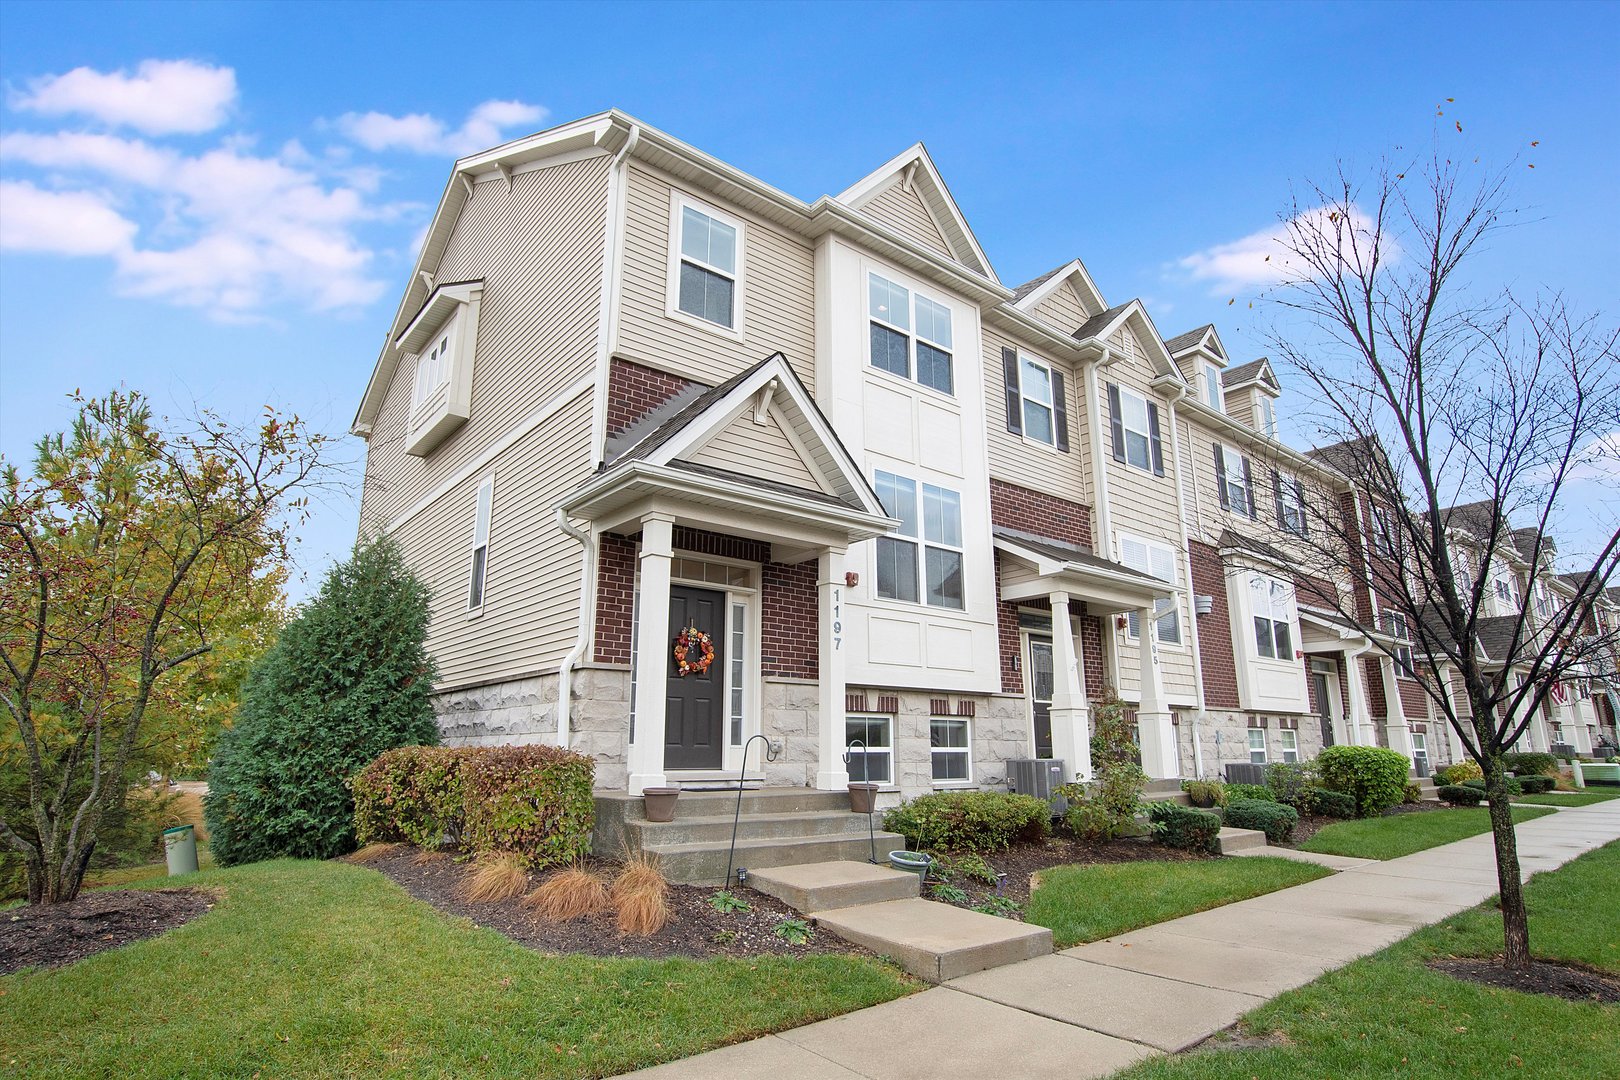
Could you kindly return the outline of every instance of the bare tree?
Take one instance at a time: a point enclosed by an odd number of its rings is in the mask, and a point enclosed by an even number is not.
[[[1523,971],[1532,963],[1503,755],[1514,746],[1560,681],[1587,675],[1594,663],[1611,663],[1616,642],[1594,633],[1593,607],[1620,564],[1619,500],[1596,506],[1577,502],[1576,476],[1614,471],[1620,408],[1616,327],[1573,312],[1561,295],[1515,296],[1511,291],[1483,292],[1468,277],[1491,238],[1515,222],[1506,172],[1476,174],[1438,151],[1411,170],[1384,169],[1362,182],[1342,167],[1333,185],[1309,185],[1287,209],[1278,260],[1287,278],[1267,295],[1280,317],[1269,337],[1279,359],[1314,387],[1314,419],[1329,447],[1317,459],[1344,478],[1315,496],[1307,567],[1319,577],[1361,580],[1373,597],[1314,597],[1404,665],[1416,653],[1409,672],[1485,775],[1504,921],[1505,964]],[[1492,558],[1509,555],[1543,574],[1557,556],[1550,539],[1577,514],[1595,541],[1587,551],[1565,551],[1561,593],[1494,615]],[[1474,565],[1461,564],[1468,550],[1484,556]]]

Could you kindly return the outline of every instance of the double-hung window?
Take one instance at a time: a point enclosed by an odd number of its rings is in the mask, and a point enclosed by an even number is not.
[[[1387,558],[1394,557],[1398,549],[1398,535],[1394,513],[1389,506],[1379,503],[1372,503],[1371,510],[1373,529],[1372,544],[1376,553]]]
[[[1260,728],[1248,728],[1247,734],[1250,764],[1265,764],[1267,760],[1267,750],[1265,730]]]
[[[932,778],[936,783],[965,783],[971,780],[971,759],[969,721],[961,717],[936,717],[931,718],[930,730]]]
[[[1280,760],[1285,763],[1297,763],[1299,759],[1297,731],[1290,729],[1279,730],[1279,738]]]
[[[1031,439],[1051,445],[1056,445],[1054,382],[1051,369],[1045,364],[1020,353],[1020,375],[1019,386],[1022,402],[1023,434]]]
[[[951,309],[875,273],[870,273],[868,283],[870,359],[871,366],[947,394],[954,394],[952,314]]]
[[[1269,438],[1275,439],[1277,435],[1277,428],[1274,404],[1271,398],[1263,394],[1257,394],[1255,414],[1259,431]]]
[[[955,609],[964,608],[961,500],[957,491],[879,470],[875,474],[875,489],[887,513],[902,522],[894,534],[877,539],[877,588],[879,597]]]
[[[1256,505],[1253,493],[1252,473],[1248,458],[1216,444],[1214,450],[1216,480],[1220,506],[1225,509],[1253,517],[1257,516]]]
[[[1278,473],[1273,472],[1273,484],[1277,507],[1278,526],[1282,531],[1303,537],[1307,532],[1302,483],[1296,479],[1285,478]]]
[[[468,595],[468,612],[476,612],[482,609],[484,602],[492,503],[493,479],[487,478],[481,482],[477,490],[473,539]]]
[[[1112,457],[1137,468],[1163,476],[1163,452],[1161,444],[1157,405],[1129,389],[1110,383],[1107,387],[1112,433]]]
[[[1261,574],[1250,577],[1250,592],[1257,653],[1263,658],[1292,661],[1294,657],[1291,631],[1293,598],[1293,590],[1287,583]]]
[[[845,742],[849,758],[848,773],[850,782],[866,782],[889,784],[893,782],[892,758],[893,753],[892,732],[892,720],[889,716],[857,715],[846,717]],[[853,745],[856,740],[860,741],[860,746]]]
[[[1204,375],[1206,398],[1210,408],[1220,411],[1224,410],[1221,377],[1221,370],[1211,365],[1206,364],[1203,369]]]
[[[677,307],[680,312],[728,329],[736,329],[740,242],[740,225],[680,200],[678,223]]]
[[[1122,562],[1128,567],[1174,585],[1178,582],[1176,552],[1169,546],[1133,537],[1121,536],[1119,541]],[[1173,597],[1155,601],[1155,623],[1160,643],[1180,644],[1182,640],[1178,601]],[[1132,610],[1128,615],[1128,636],[1134,640],[1140,637],[1139,613]]]
[[[1394,663],[1398,674],[1407,678],[1415,678],[1416,674],[1410,641],[1409,626],[1404,615],[1396,612],[1385,612],[1385,631],[1394,639],[1393,652]]]

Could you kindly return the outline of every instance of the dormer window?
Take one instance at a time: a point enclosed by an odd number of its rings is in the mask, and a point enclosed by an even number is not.
[[[1203,369],[1207,402],[1210,408],[1220,411],[1224,409],[1221,381],[1221,370],[1215,366],[1206,364]]]
[[[423,458],[468,419],[479,310],[484,283],[480,280],[437,285],[419,312],[396,340],[396,348],[402,353],[400,377],[412,377],[412,399],[405,449],[408,454]]]
[[[446,387],[451,376],[452,341],[456,327],[456,319],[453,315],[441,331],[435,335],[432,345],[418,357],[413,395],[412,412],[420,408]]]
[[[1262,393],[1257,393],[1255,417],[1257,429],[1266,436],[1273,439],[1277,438],[1277,429],[1274,403],[1270,397]]]

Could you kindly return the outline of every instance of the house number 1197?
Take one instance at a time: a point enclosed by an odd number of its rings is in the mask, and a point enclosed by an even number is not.
[[[832,632],[835,651],[841,649],[841,590],[835,588],[833,592],[833,613]]]

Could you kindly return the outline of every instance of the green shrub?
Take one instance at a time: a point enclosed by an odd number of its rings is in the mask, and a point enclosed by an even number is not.
[[[1529,752],[1510,752],[1502,756],[1503,768],[1520,776],[1541,775],[1558,776],[1558,761],[1551,753]]]
[[[1556,786],[1557,781],[1552,776],[1538,775],[1527,775],[1516,778],[1518,783],[1524,793],[1529,794],[1538,794],[1552,791]]]
[[[1091,719],[1093,732],[1090,743],[1092,765],[1099,775],[1107,767],[1113,764],[1140,764],[1140,752],[1132,737],[1132,725],[1127,715],[1127,706],[1111,688],[1105,688],[1104,693],[1092,701]]]
[[[1228,803],[1224,816],[1226,825],[1235,828],[1263,831],[1271,843],[1283,843],[1291,839],[1299,816],[1294,807],[1275,802],[1256,800],[1233,800]]]
[[[1419,784],[1413,782],[1409,782],[1404,786],[1402,802],[1406,804],[1416,804],[1420,802],[1422,798],[1422,790]]]
[[[424,644],[429,614],[429,591],[407,568],[392,541],[382,539],[358,545],[350,559],[330,569],[318,595],[308,603],[248,674],[234,726],[224,734],[211,767],[204,809],[213,854],[221,864],[229,865],[282,856],[327,858],[354,850],[355,818],[350,779],[383,751],[403,745],[437,743],[439,734],[428,698],[435,671]]]
[[[1472,779],[1483,779],[1483,772],[1479,764],[1471,760],[1464,760],[1441,768],[1435,775],[1436,783],[1442,785],[1456,785]]]
[[[1226,785],[1217,780],[1185,780],[1181,786],[1193,806],[1203,808],[1225,805],[1228,797]]]
[[[1475,806],[1484,800],[1484,791],[1467,784],[1458,785],[1441,785],[1437,790],[1440,800],[1452,806]]]
[[[1341,819],[1349,819],[1356,817],[1356,804],[1352,796],[1322,788],[1315,788],[1308,791],[1309,812]]]
[[[1149,803],[1147,812],[1151,829],[1159,842],[1174,848],[1212,853],[1218,852],[1217,838],[1222,825],[1222,819],[1212,812],[1185,807],[1166,801]]]
[[[1228,805],[1233,800],[1245,799],[1275,802],[1279,801],[1276,795],[1269,786],[1243,783],[1229,783],[1224,786]]]
[[[1115,761],[1101,768],[1095,784],[1067,784],[1057,792],[1069,801],[1064,820],[1066,827],[1075,835],[1083,839],[1098,840],[1116,838],[1128,826],[1132,825],[1141,809],[1141,796],[1148,782],[1147,774],[1135,762]]]
[[[428,849],[459,841],[473,854],[513,854],[529,869],[569,863],[588,854],[594,820],[593,759],[551,746],[501,746],[497,747],[407,747],[386,752],[373,761],[354,781],[356,831],[360,843],[406,841]]]
[[[947,880],[960,876],[969,880],[989,885],[997,884],[998,876],[994,868],[979,855],[971,853],[965,853],[950,858],[940,860],[937,864],[938,871]]]
[[[1340,746],[1327,747],[1317,759],[1324,786],[1354,797],[1358,818],[1375,816],[1402,802],[1410,764],[1406,757],[1389,749],[1371,746]]]
[[[1525,789],[1519,779],[1512,777],[1505,777],[1504,782],[1505,788],[1510,796],[1518,796],[1525,793]],[[1483,794],[1487,791],[1485,780],[1468,780],[1462,785],[1479,791]]]
[[[884,828],[901,834],[918,849],[929,846],[947,850],[982,853],[1004,850],[1016,842],[1029,842],[1041,839],[1050,829],[1051,809],[1046,801],[1030,796],[998,792],[937,792],[917,797],[887,812],[884,819]]]
[[[1279,762],[1269,765],[1266,770],[1266,785],[1275,797],[1275,801],[1295,807],[1303,812],[1311,812],[1308,805],[1309,791],[1320,786],[1319,771],[1314,761],[1294,763]]]

